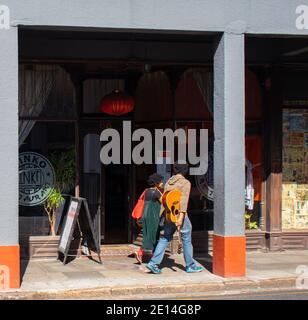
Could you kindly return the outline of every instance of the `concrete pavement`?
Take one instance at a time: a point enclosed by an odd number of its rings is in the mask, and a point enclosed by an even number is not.
[[[234,293],[249,291],[287,289],[296,289],[295,285],[297,276],[296,270],[299,265],[308,265],[308,251],[287,251],[274,253],[263,253],[259,252],[247,253],[247,277],[226,279],[211,274],[211,256],[200,254],[194,258],[207,269],[203,272],[198,274],[187,274],[184,269],[182,255],[168,255],[163,262],[163,273],[159,275],[150,274],[145,267],[137,264],[134,258],[125,256],[103,257],[103,264],[101,265],[85,258],[76,259],[64,267],[59,261],[49,260],[22,262],[22,285],[20,290],[0,291],[0,298],[5,299],[73,298],[90,297],[96,294],[102,298],[118,298],[122,297],[141,298],[150,295],[180,295],[184,293],[211,293],[215,294]],[[305,283],[308,284],[308,278]]]

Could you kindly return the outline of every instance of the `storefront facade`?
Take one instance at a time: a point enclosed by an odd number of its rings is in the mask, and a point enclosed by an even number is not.
[[[131,120],[135,128],[207,128],[212,146],[212,177],[192,181],[193,188],[191,206],[195,249],[213,251],[213,272],[224,277],[245,276],[245,249],[274,250],[308,248],[307,192],[308,176],[307,134],[308,128],[306,81],[308,69],[306,15],[300,1],[232,1],[232,7],[224,1],[105,1],[50,1],[43,5],[39,0],[21,6],[16,0],[0,2],[9,10],[4,17],[9,20],[9,28],[0,29],[1,48],[0,71],[0,131],[3,139],[0,145],[0,170],[3,183],[0,194],[2,207],[0,211],[0,265],[9,276],[11,288],[20,286],[19,264],[24,244],[30,236],[48,234],[49,230],[44,224],[39,208],[19,206],[19,171],[18,154],[24,152],[37,152],[47,157],[55,152],[73,150],[74,184],[67,189],[68,194],[86,197],[92,209],[94,221],[99,224],[102,243],[131,243],[138,240],[130,214],[133,205],[144,186],[145,177],[156,167],[122,165],[118,166],[103,166],[89,154],[97,154],[99,136],[103,128],[120,128],[124,120]],[[116,87],[123,87],[136,101],[136,110],[121,117],[102,115],[97,107],[101,98]],[[245,192],[248,174],[251,178],[254,194],[250,197],[249,212],[245,216]],[[34,103],[38,86],[41,93]],[[29,104],[38,112],[29,111]],[[245,174],[245,165],[252,170]],[[39,80],[32,74],[41,74]],[[206,82],[199,79],[213,79]]]

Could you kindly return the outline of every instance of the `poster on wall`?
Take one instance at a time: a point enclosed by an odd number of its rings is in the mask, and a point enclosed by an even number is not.
[[[301,105],[297,107],[293,105],[293,108],[287,108],[283,109],[283,164],[282,201],[282,219],[283,229],[308,229],[308,110],[306,105],[304,109]]]

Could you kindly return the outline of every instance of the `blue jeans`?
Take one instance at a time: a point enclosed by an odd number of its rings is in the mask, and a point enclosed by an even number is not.
[[[186,213],[184,220],[182,228],[180,232],[183,245],[183,250],[186,267],[190,267],[196,264],[193,258],[193,249],[191,241],[192,225]],[[148,264],[155,265],[159,265],[162,261],[167,247],[170,241],[171,241],[176,230],[175,224],[171,223],[166,223],[164,230],[164,235],[159,241],[156,247],[152,258]]]

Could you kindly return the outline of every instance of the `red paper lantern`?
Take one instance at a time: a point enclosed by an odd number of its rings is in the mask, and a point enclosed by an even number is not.
[[[105,96],[102,100],[100,106],[100,111],[109,115],[113,115],[118,116],[129,113],[129,112],[133,111],[135,103],[133,98],[120,91],[117,90]]]

